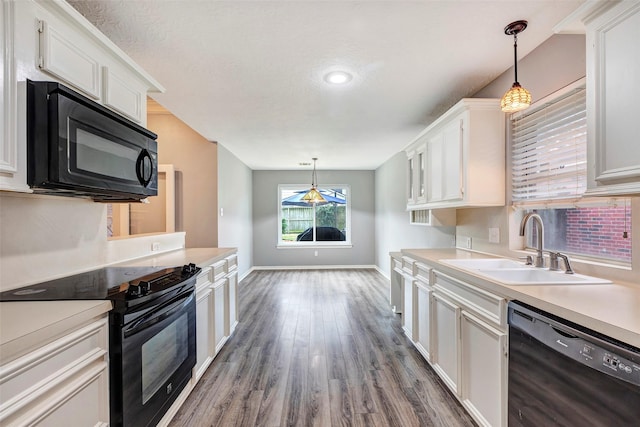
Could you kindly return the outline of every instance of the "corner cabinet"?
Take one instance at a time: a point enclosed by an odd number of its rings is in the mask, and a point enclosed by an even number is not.
[[[640,195],[640,105],[637,101],[640,97],[640,88],[635,84],[640,72],[640,1],[622,1],[586,21],[587,61],[587,87],[588,167],[589,177],[587,194],[596,196],[625,195]]]
[[[422,132],[405,150],[409,160],[408,199],[407,210],[484,206],[503,206],[505,202],[505,114],[500,110],[499,99],[479,99],[467,98],[461,100]]]

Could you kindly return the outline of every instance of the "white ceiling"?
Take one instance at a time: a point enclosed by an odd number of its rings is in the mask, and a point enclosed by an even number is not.
[[[514,20],[527,19],[530,27],[518,37],[518,53],[521,58],[553,34],[552,27],[578,7],[584,0],[536,0],[338,1],[72,0],[68,1],[166,88],[166,93],[150,95],[207,139],[219,142],[253,169],[299,169],[299,163],[318,157],[318,169],[375,169],[410,143],[423,128],[461,98],[473,94],[513,65],[513,39],[502,32],[505,26]],[[340,69],[354,73],[349,85],[333,88],[322,80],[327,71]]]

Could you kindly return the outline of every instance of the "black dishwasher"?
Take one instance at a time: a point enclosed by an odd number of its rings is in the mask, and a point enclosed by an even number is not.
[[[611,427],[640,425],[640,349],[633,347],[520,302],[509,302],[509,353],[508,416],[509,426],[602,426]]]

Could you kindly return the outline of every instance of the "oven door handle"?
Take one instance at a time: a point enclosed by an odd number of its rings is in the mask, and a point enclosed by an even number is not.
[[[194,293],[190,292],[187,296],[182,297],[179,299],[159,307],[146,314],[132,324],[123,329],[123,333],[126,338],[157,323],[162,321],[176,313],[182,310],[194,300]]]

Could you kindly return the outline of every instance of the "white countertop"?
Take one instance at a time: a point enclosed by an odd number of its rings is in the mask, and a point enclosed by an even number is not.
[[[417,261],[422,261],[436,268],[446,274],[452,274],[459,278],[468,280],[475,284],[510,300],[518,300],[634,346],[640,348],[640,285],[624,283],[576,285],[552,285],[516,286],[504,285],[473,273],[438,261],[444,259],[477,258],[493,258],[492,256],[458,249],[403,249],[401,253]]]
[[[112,307],[111,301],[95,300],[88,301],[48,301],[26,302],[0,302],[0,361],[4,363],[55,339],[95,318],[105,315]],[[114,266],[133,266],[172,267],[179,266],[189,263],[194,263],[200,267],[204,267],[237,252],[235,248],[190,248],[167,252],[114,264]]]

